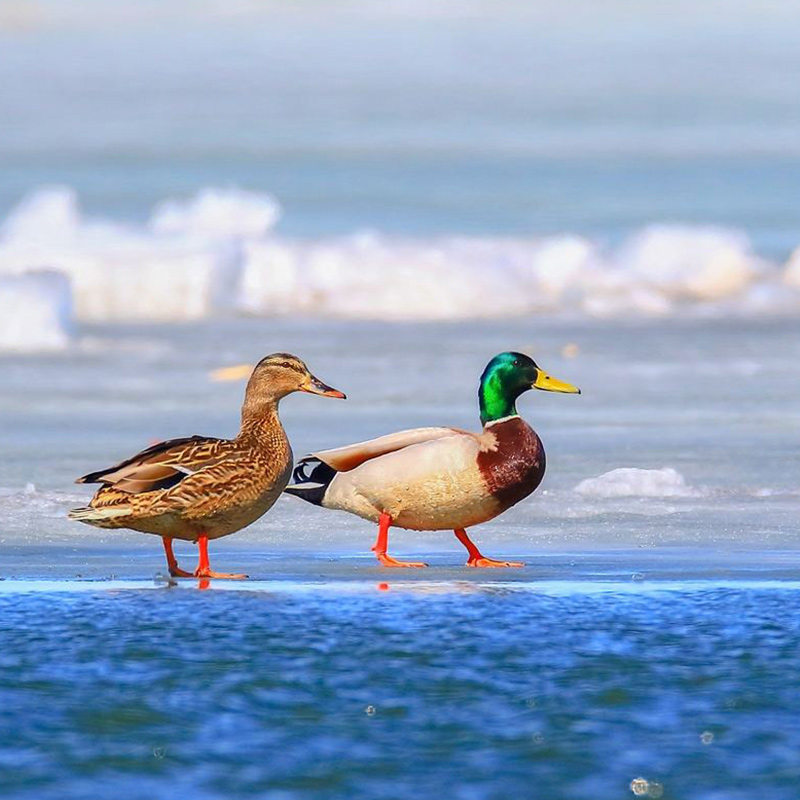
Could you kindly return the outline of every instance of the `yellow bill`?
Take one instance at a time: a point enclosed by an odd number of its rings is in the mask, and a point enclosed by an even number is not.
[[[532,387],[540,390],[554,392],[562,393],[581,394],[580,389],[571,384],[557,379],[539,370],[536,379],[532,385]]]

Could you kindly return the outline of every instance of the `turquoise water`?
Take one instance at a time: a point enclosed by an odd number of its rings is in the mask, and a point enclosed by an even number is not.
[[[800,628],[797,583],[774,580],[689,581],[559,580],[507,582],[506,578],[402,580],[382,585],[371,576],[355,580],[261,582],[231,591],[196,591],[191,581],[178,588],[149,582],[71,584],[7,585],[0,594],[1,778],[4,798],[73,799],[103,796],[105,791],[151,800],[187,793],[196,798],[454,798],[468,800],[542,797],[550,800],[636,796],[711,800],[794,799],[800,782],[800,699],[796,689]]]

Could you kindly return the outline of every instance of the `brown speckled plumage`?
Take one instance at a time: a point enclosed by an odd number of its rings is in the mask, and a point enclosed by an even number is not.
[[[234,533],[262,516],[275,502],[287,484],[291,472],[292,452],[278,414],[278,404],[283,397],[296,390],[331,396],[344,396],[314,379],[300,359],[280,352],[263,359],[252,373],[246,391],[239,434],[231,440],[198,436],[167,441],[154,445],[113,467],[83,476],[77,483],[103,483],[86,508],[76,509],[70,513],[71,518],[102,528],[126,528],[173,538],[196,541],[201,536],[214,539]]]

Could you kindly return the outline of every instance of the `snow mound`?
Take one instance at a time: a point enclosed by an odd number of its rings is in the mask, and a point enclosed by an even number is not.
[[[83,220],[74,193],[70,189],[50,187],[30,195],[13,211],[0,230],[0,275],[16,274],[45,265],[66,274],[71,282],[77,320],[90,322],[163,321],[181,321],[205,318],[228,308],[240,279],[241,259],[236,240],[219,232],[231,233],[233,222],[218,220],[215,228],[210,221],[203,237],[188,234],[199,217],[213,217],[218,200],[234,216],[243,204],[201,194],[194,205],[190,204],[184,220],[185,235],[178,235],[181,226],[176,219],[158,224],[174,230],[172,234],[155,234],[147,230],[109,222]],[[255,225],[252,221],[244,221],[245,227]]]
[[[666,467],[661,469],[619,468],[612,470],[595,478],[585,479],[575,487],[575,492],[584,496],[602,498],[631,497],[666,498],[677,497],[700,497],[702,493],[686,484],[684,477],[673,468]]]
[[[66,348],[70,343],[74,332],[73,322],[72,294],[69,279],[59,272],[48,270],[26,272],[18,275],[0,275],[0,352],[30,352],[60,350]]]
[[[263,237],[274,227],[280,216],[280,206],[270,195],[233,189],[221,190],[209,188],[201,191],[194,197],[185,201],[170,199],[163,201],[156,206],[149,221],[149,229],[158,234],[175,234],[205,238],[246,237],[253,238]]]
[[[615,249],[576,235],[498,237],[402,237],[368,233],[312,239],[285,238],[274,233],[281,209],[272,195],[235,189],[203,189],[191,198],[164,200],[156,205],[146,225],[126,224],[84,216],[74,191],[67,187],[45,187],[25,197],[0,225],[0,275],[18,274],[45,267],[62,271],[71,281],[76,319],[89,322],[178,321],[202,319],[221,314],[295,315],[404,321],[495,319],[543,313],[604,318],[647,316],[666,318],[684,313],[791,314],[800,308],[800,255],[783,270],[756,256],[745,233],[722,228],[660,224],[646,227]]]

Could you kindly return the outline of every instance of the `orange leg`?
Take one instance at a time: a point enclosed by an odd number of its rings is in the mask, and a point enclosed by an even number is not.
[[[203,578],[234,579],[246,579],[248,576],[244,574],[218,573],[211,570],[208,553],[208,536],[200,536],[197,541],[199,549],[199,558],[198,567],[194,574],[194,577]]]
[[[471,540],[464,529],[457,529],[454,532],[459,541],[464,545],[468,552],[469,557],[466,566],[480,568],[493,567],[523,567],[525,563],[517,562],[500,561],[484,557],[480,552],[475,544]]]
[[[426,567],[427,564],[420,562],[405,562],[395,559],[387,554],[388,540],[388,533],[392,520],[389,514],[382,513],[379,520],[379,530],[377,539],[375,544],[372,548],[381,564],[386,567],[405,568],[415,568]]]
[[[169,572],[172,577],[194,577],[192,573],[186,571],[179,568],[176,557],[175,557],[172,544],[172,538],[164,536],[162,537],[162,541],[167,559]]]

